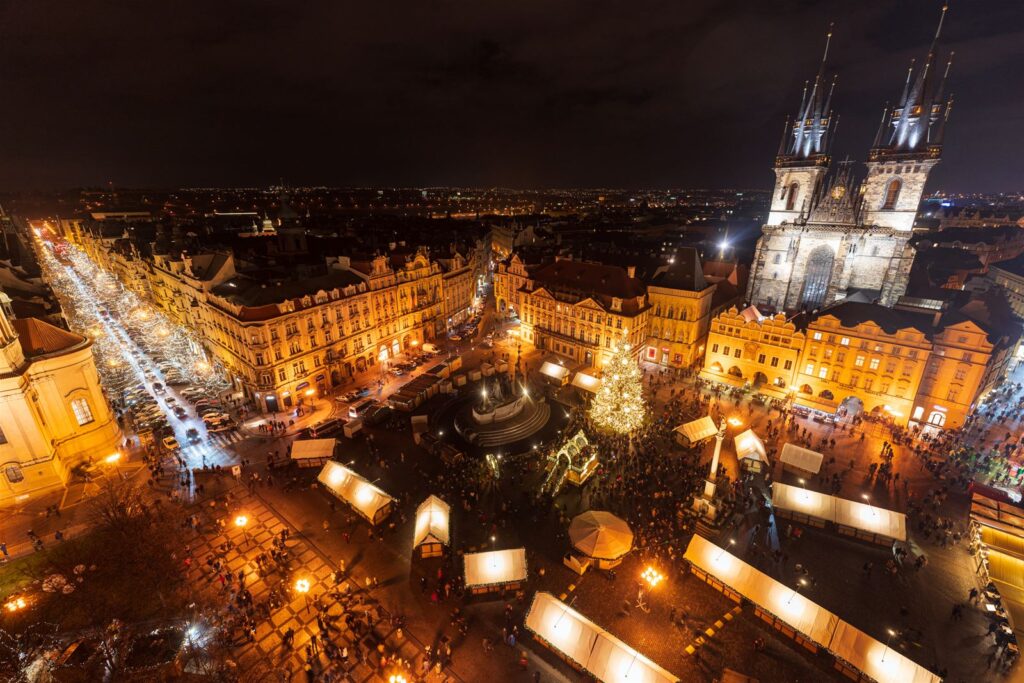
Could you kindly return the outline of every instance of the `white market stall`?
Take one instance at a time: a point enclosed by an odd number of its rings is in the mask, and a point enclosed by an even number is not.
[[[893,540],[906,541],[906,516],[901,513],[865,503],[840,498],[836,498],[836,523],[839,533],[885,545],[891,544]]]
[[[347,504],[372,525],[378,524],[390,514],[394,507],[395,499],[350,469],[334,461],[328,461],[318,475],[318,481],[333,495]]]
[[[600,379],[591,375],[581,372],[577,372],[574,376],[571,384],[575,387],[590,393],[596,394],[600,388],[602,383]]]
[[[769,464],[765,447],[761,440],[751,428],[735,436],[734,441],[737,458],[742,468],[749,471],[760,472],[765,470]]]
[[[677,683],[679,678],[667,671],[547,592],[537,592],[525,620],[525,626],[539,641],[577,669],[585,672],[599,681],[610,683]]]
[[[545,360],[540,369],[541,374],[560,385],[566,384],[568,375],[570,371],[563,365]]]
[[[337,441],[333,438],[325,438],[323,439],[307,439],[294,441],[290,448],[290,458],[301,468],[308,468],[322,466],[333,456]]]
[[[464,566],[465,584],[470,593],[475,595],[508,590],[518,590],[527,579],[526,548],[518,548],[464,554]]]
[[[877,506],[841,498],[798,487],[775,482],[772,486],[772,505],[777,515],[814,526],[824,527],[826,523],[833,523],[840,534],[854,537],[883,545],[890,545],[893,540],[906,541],[906,519],[904,514]]]
[[[824,455],[815,451],[798,446],[792,443],[785,443],[781,452],[780,457],[784,470],[792,472],[799,476],[808,477],[819,474]]]
[[[694,445],[704,440],[715,436],[719,430],[713,419],[709,416],[705,416],[698,419],[676,427],[673,431],[675,435],[676,442],[682,446],[689,446]]]
[[[880,683],[941,683],[941,679],[882,642],[857,629],[788,586],[768,576],[701,536],[695,534],[686,550],[685,559],[690,562],[692,572],[736,601],[748,600],[755,604],[755,614],[812,652],[824,649],[834,656],[834,667],[853,680],[871,680]]]
[[[443,554],[443,547],[449,545],[450,539],[450,506],[435,495],[431,495],[418,507],[415,520],[413,547],[420,549],[421,558],[438,557]]]

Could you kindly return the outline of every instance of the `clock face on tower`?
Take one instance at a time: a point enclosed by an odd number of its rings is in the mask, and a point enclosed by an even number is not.
[[[846,190],[845,186],[837,185],[831,190],[831,194],[832,198],[838,200],[842,198],[845,194]]]

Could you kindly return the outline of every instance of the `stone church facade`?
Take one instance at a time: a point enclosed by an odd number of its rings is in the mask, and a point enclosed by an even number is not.
[[[908,71],[899,105],[885,110],[866,164],[866,176],[859,177],[852,162],[833,164],[829,151],[838,120],[831,107],[835,80],[828,84],[825,77],[828,43],[816,79],[807,85],[795,120],[786,124],[774,166],[776,177],[768,219],[756,248],[747,295],[748,301],[764,310],[817,310],[858,293],[862,299],[892,307],[906,291],[915,250],[908,242],[913,235],[915,217],[929,174],[941,157],[944,130],[952,102],[943,98],[950,63],[940,75],[936,63],[936,45],[942,25],[941,19],[928,55],[920,69]]]

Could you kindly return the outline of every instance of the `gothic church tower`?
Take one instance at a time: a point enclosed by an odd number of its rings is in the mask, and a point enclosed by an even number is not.
[[[867,180],[855,179],[852,164],[847,161],[830,170],[829,148],[839,119],[830,109],[835,80],[826,85],[825,68],[831,31],[826,42],[825,55],[812,86],[807,86],[796,119],[786,126],[774,167],[776,178],[768,221],[763,227],[751,272],[747,297],[752,304],[774,310],[815,310],[856,294],[868,300],[891,306],[905,293],[915,250],[908,244],[926,179],[941,155],[943,132],[952,102],[942,101],[949,65],[940,79],[935,72],[936,48],[946,7],[922,69],[909,73],[899,105],[886,111],[867,163]]]

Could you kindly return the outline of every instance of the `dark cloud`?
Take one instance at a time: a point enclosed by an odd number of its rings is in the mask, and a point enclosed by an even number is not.
[[[909,59],[924,57],[938,16],[939,0],[862,3],[802,0],[762,2],[563,0],[559,2],[465,3],[450,0],[374,3],[240,1],[153,3],[38,0],[0,5],[0,188],[62,186],[113,181],[121,185],[258,184],[285,178],[294,183],[355,184],[573,186],[766,186],[783,119],[796,108],[803,82],[815,74],[828,23],[836,23],[829,68],[840,76],[835,105],[842,118],[835,153],[863,160],[884,103],[897,97]],[[957,95],[944,158],[932,186],[955,190],[1018,190],[1024,167],[1024,136],[1020,136],[1024,89],[1019,87],[1024,58],[1024,8],[1015,0],[953,4],[940,47],[957,50],[951,85]]]

